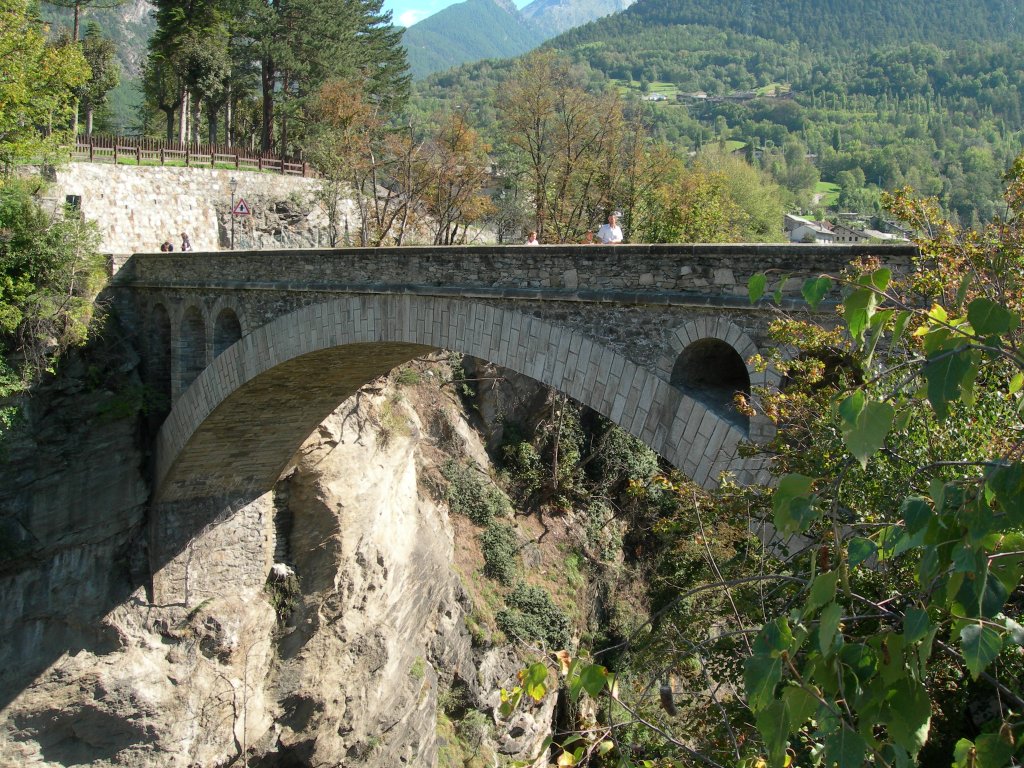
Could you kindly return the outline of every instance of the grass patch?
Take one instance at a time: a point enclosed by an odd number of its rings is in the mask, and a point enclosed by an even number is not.
[[[756,93],[760,96],[774,96],[791,92],[791,85],[777,82],[773,82],[760,87],[756,89]]]
[[[426,660],[422,657],[417,657],[410,668],[409,673],[411,677],[417,680],[421,680],[424,678],[426,670]]]
[[[395,437],[406,436],[411,433],[411,430],[408,417],[403,413],[400,396],[396,395],[384,400],[379,409],[378,416],[379,420],[378,441],[383,449],[387,447]]]
[[[505,607],[505,602],[497,583],[483,575],[482,571],[476,570],[467,575],[457,568],[461,580],[470,598],[472,606],[471,611],[463,615],[463,622],[470,635],[473,647],[482,648],[493,644],[499,645],[505,642],[505,637],[497,627],[496,614]]]
[[[403,366],[395,373],[394,380],[400,386],[414,386],[422,382],[422,377],[419,371],[410,366]]]
[[[822,195],[819,204],[828,207],[832,207],[838,204],[840,188],[836,183],[820,181],[815,185],[815,194]]]
[[[644,95],[650,95],[657,94],[665,96],[668,101],[674,103],[679,90],[677,86],[671,82],[659,81],[652,81],[648,83],[648,88]],[[642,93],[641,82],[636,80],[612,79],[615,89],[621,94],[634,93]]]
[[[436,732],[438,737],[438,768],[487,768],[494,763],[495,755],[483,742],[483,737],[487,734],[490,724],[483,712],[471,711],[461,720],[453,720],[440,707],[438,711]]]
[[[563,566],[565,570],[563,574],[566,582],[572,589],[577,590],[581,589],[585,584],[585,579],[582,570],[583,561],[579,554],[575,552],[571,552],[566,555]]]

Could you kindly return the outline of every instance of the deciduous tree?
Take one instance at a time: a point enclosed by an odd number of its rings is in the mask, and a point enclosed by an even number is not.
[[[7,171],[16,163],[54,149],[68,138],[65,129],[73,113],[73,89],[84,83],[89,75],[88,66],[77,46],[51,47],[46,40],[47,30],[35,15],[30,0],[0,0],[0,59],[3,75],[0,79],[0,162]]]
[[[622,106],[615,91],[592,93],[580,86],[581,74],[566,60],[550,50],[529,55],[518,64],[506,83],[501,109],[508,142],[522,153],[523,163],[528,170],[530,192],[533,198],[534,222],[540,238],[550,242],[573,242],[617,203],[610,197],[622,173]]]
[[[333,244],[337,242],[339,214],[344,197],[351,195],[359,211],[359,246],[378,246],[387,241],[401,246],[419,216],[418,210],[425,185],[424,175],[417,170],[421,162],[421,145],[413,138],[411,128],[396,128],[387,124],[383,107],[366,99],[360,81],[346,80],[329,80],[322,85],[311,111],[313,119],[309,129],[310,158],[322,176],[320,196],[331,220]]]
[[[438,134],[428,140],[419,172],[424,178],[424,204],[430,218],[429,227],[434,232],[433,241],[434,245],[450,245],[465,241],[470,228],[490,214],[494,207],[485,191],[490,178],[489,147],[469,125],[464,114],[453,113],[441,121]]]

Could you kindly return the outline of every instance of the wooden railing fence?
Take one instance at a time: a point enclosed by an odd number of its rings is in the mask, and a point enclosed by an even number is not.
[[[73,159],[82,161],[148,165],[183,164],[190,167],[232,167],[238,170],[278,172],[282,174],[307,177],[316,175],[308,163],[300,159],[249,152],[243,148],[216,144],[193,143],[179,144],[146,137],[109,136],[94,134],[90,137],[78,137],[73,154]]]

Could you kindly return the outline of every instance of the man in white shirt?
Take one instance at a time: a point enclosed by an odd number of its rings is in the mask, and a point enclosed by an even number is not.
[[[599,239],[602,244],[613,244],[622,243],[623,239],[622,229],[617,225],[617,215],[614,213],[608,215],[607,223],[602,225],[597,234]]]

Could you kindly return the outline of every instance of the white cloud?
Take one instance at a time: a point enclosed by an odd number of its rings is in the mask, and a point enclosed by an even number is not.
[[[410,9],[401,13],[396,19],[401,26],[408,27],[423,19],[431,14],[431,11],[418,9]]]

